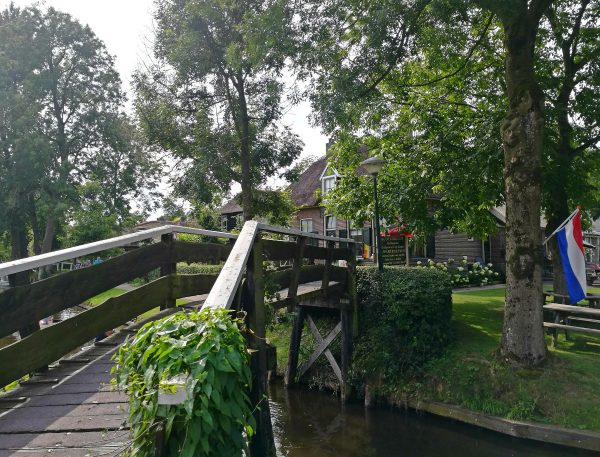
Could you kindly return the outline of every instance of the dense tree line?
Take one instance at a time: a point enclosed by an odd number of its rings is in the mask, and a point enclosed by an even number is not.
[[[123,109],[125,98],[113,58],[92,31],[69,16],[52,8],[33,7],[21,9],[12,5],[0,12],[0,233],[7,233],[12,258],[47,252],[60,245],[93,241],[113,234],[136,217],[131,202],[137,201],[138,209],[143,211],[158,178],[155,153],[147,144]]]

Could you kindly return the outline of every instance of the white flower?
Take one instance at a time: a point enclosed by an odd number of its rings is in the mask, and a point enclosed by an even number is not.
[[[475,262],[473,265],[474,268],[478,268],[480,267],[480,263],[479,262]]]
[[[491,268],[493,266],[492,263],[488,263],[487,266]]]
[[[499,276],[499,273],[497,272],[494,273],[495,276]]]
[[[417,266],[421,266],[422,264],[422,262],[421,261],[417,261],[416,265],[417,263]]]
[[[465,270],[464,269],[463,267],[458,267],[457,270],[461,272]]]

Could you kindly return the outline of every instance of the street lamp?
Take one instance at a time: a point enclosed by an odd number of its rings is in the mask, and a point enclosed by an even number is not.
[[[381,251],[381,238],[380,233],[379,210],[378,205],[377,182],[377,177],[382,168],[387,162],[380,158],[372,157],[363,161],[360,165],[373,177],[375,212],[374,217],[375,217],[377,253],[378,270],[383,270],[383,259]]]

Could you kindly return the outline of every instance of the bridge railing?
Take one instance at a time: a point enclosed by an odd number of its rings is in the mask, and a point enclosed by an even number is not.
[[[115,328],[154,308],[174,306],[177,298],[208,293],[218,276],[208,274],[176,275],[176,262],[199,262],[217,264],[226,260],[231,249],[231,244],[185,242],[173,239],[173,234],[182,233],[234,240],[238,237],[233,234],[173,226],[166,226],[46,254],[0,264],[0,275],[9,275],[13,287],[0,292],[0,339],[19,331],[21,339],[0,349],[0,387],[44,367],[105,332]],[[58,262],[158,238],[160,242],[145,245],[98,264],[56,275],[30,284],[22,280],[29,277],[31,269],[52,265]],[[48,327],[40,328],[40,320],[77,306],[101,293],[142,276],[160,268],[161,277],[128,293],[110,298],[101,304]],[[20,276],[21,282],[14,280]]]
[[[238,235],[174,226],[166,226],[42,255],[0,264],[0,276],[9,275],[12,287],[0,293],[0,338],[19,332],[21,339],[0,349],[0,387],[53,363],[108,330],[116,328],[154,308],[175,308],[176,298],[208,294],[203,307],[245,310],[249,334],[249,344],[256,352],[252,358],[253,386],[251,397],[255,404],[263,402],[266,386],[267,361],[265,339],[265,261],[291,261],[291,268],[270,272],[270,280],[286,290],[285,297],[271,303],[275,308],[286,307],[292,311],[306,296],[327,298],[347,296],[353,310],[355,295],[355,259],[352,239],[330,237],[247,221]],[[158,238],[160,241],[138,247],[102,263],[60,274],[32,283],[25,281],[31,270],[75,258]],[[160,278],[50,326],[40,328],[39,320],[74,307],[99,294],[160,268]],[[271,455],[273,441],[268,403],[256,409],[257,435],[251,442],[252,455]],[[219,274],[177,275],[177,262],[225,263]],[[230,243],[185,242],[174,238],[177,232],[231,240]],[[297,290],[301,284],[320,280],[320,285],[312,287],[300,297]],[[338,261],[344,261],[344,266],[335,266]],[[288,240],[273,239],[284,235]],[[322,246],[309,242],[316,239]]]

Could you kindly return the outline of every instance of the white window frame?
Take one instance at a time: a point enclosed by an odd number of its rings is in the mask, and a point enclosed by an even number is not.
[[[314,228],[314,223],[312,218],[303,218],[305,219],[300,219],[300,230],[304,232],[311,233],[313,232]],[[310,221],[310,230],[304,230],[303,227],[303,222],[307,222]]]
[[[221,230],[223,231],[227,231],[228,220],[228,216],[226,215],[221,215]]]

